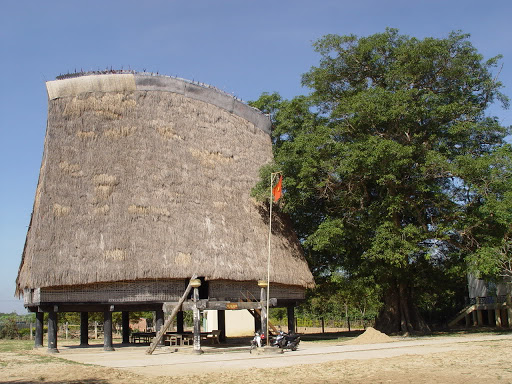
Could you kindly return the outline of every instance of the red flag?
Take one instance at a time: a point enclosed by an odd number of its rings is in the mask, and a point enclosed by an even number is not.
[[[272,192],[272,193],[274,197],[274,202],[277,202],[281,196],[282,194],[282,178],[283,180],[282,174],[277,184],[273,187]]]

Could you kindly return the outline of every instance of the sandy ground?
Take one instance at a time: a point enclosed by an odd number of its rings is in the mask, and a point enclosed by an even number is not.
[[[500,383],[512,383],[512,334],[486,334],[449,337],[402,338],[362,338],[348,343],[334,342],[302,342],[298,351],[286,351],[282,354],[250,354],[247,347],[221,350],[205,347],[204,355],[195,355],[186,350],[175,352],[169,348],[157,349],[153,355],[145,355],[146,346],[116,346],[115,352],[104,352],[100,346],[84,349],[71,346],[59,346],[58,358],[48,355],[45,349],[15,353],[0,352],[0,383],[128,383],[255,383],[286,380],[299,383],[461,383],[479,383],[490,380]]]

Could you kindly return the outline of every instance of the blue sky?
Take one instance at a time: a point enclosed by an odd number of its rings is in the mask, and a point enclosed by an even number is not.
[[[160,0],[14,1],[0,0],[0,72],[2,76],[0,90],[0,262],[0,312],[25,313],[21,302],[14,298],[15,282],[30,218],[42,154],[47,114],[47,97],[44,83],[63,73],[108,68],[143,70],[205,82],[245,100],[254,100],[263,92],[279,91],[286,99],[309,91],[300,87],[300,75],[319,62],[310,44],[325,34],[354,34],[362,36],[384,31],[386,27],[398,28],[401,33],[422,38],[427,36],[446,37],[452,29],[470,33],[473,45],[487,58],[500,54],[504,56],[500,79],[505,85],[504,92],[512,97],[512,30],[509,26],[512,4],[510,0],[496,0],[489,2],[470,0],[368,0],[350,1],[318,0],[313,1],[291,0],[210,0],[166,1]],[[505,125],[512,125],[512,114],[497,107],[490,110]]]

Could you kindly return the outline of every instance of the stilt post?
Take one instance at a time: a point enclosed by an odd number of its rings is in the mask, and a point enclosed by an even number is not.
[[[129,312],[127,311],[123,311],[122,314],[122,343],[125,344],[129,344],[130,331],[129,320]]]
[[[80,315],[80,345],[81,347],[85,347],[89,345],[88,342],[88,323],[89,317],[88,312],[81,312]]]
[[[219,338],[219,342],[225,342],[226,340],[226,335],[225,316],[225,310],[219,310],[217,311],[218,317],[217,315],[218,323],[218,329],[220,332]]]
[[[59,352],[57,348],[57,311],[53,310],[49,312],[48,317],[48,352],[51,353],[57,353]]]
[[[200,339],[201,339],[200,332],[200,313],[197,304],[199,300],[199,288],[202,282],[198,279],[194,279],[190,284],[192,285],[193,289],[193,295],[194,307],[193,312],[194,330],[193,343],[194,353],[198,354],[202,354]]]
[[[184,331],[184,315],[183,311],[180,310],[177,314],[176,317],[176,325],[177,333],[183,333]]]
[[[294,310],[295,306],[293,305],[289,305],[291,306],[287,306],[287,315],[288,331],[289,335],[290,333],[294,333],[296,332],[295,327],[295,315]]]
[[[155,311],[155,330],[158,334],[162,328],[164,323],[164,314],[163,309],[161,309]],[[160,346],[164,346],[164,340],[165,339],[161,338],[158,344]]]
[[[267,281],[263,280],[259,280],[257,285],[261,288],[260,295],[260,301],[262,309],[261,310],[261,325],[262,329],[261,330],[267,340],[267,344],[269,339],[268,330],[268,326],[267,301],[267,289],[268,285]]]
[[[38,348],[43,347],[43,328],[44,316],[44,312],[38,312],[40,311],[36,312],[35,335],[34,344],[34,348]]]
[[[108,309],[104,311],[104,351],[114,351],[113,345],[112,334],[112,312]]]

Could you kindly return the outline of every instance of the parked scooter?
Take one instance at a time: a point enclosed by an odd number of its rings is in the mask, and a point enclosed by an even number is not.
[[[251,341],[251,345],[250,349],[259,348],[263,346],[265,342],[265,336],[264,334],[260,332],[256,332],[254,337]]]
[[[300,336],[294,333],[292,333],[288,334],[282,331],[279,332],[279,333],[273,341],[271,346],[276,346],[283,349],[290,349],[294,352],[296,350],[300,342]]]

